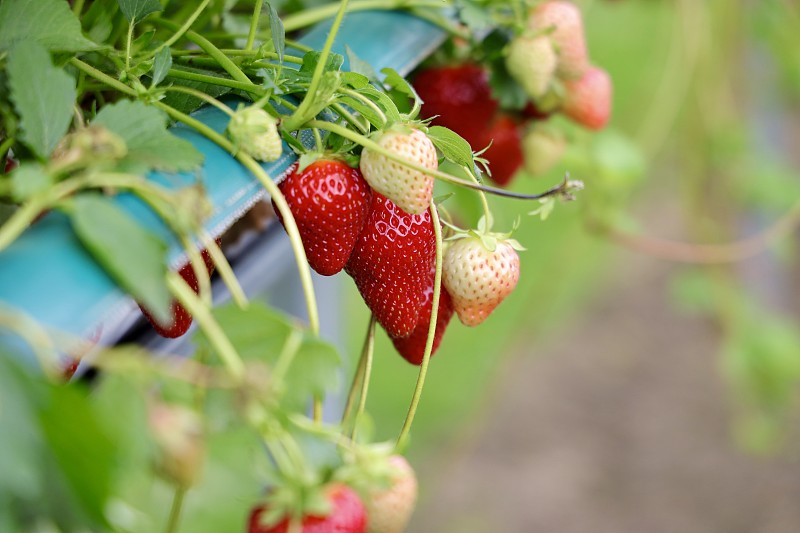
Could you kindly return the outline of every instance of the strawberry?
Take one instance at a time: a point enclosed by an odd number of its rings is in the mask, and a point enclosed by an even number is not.
[[[368,215],[371,191],[360,171],[349,166],[344,162],[333,160],[317,160],[300,172],[294,171],[278,186],[286,199],[297,224],[310,266],[321,275],[330,276],[342,270],[349,258],[354,245]],[[281,224],[283,219],[276,207]]]
[[[419,215],[428,209],[432,195],[434,181],[434,177],[390,159],[381,153],[365,148],[361,153],[360,168],[364,177],[373,189],[389,198],[403,210],[413,215]],[[435,170],[439,167],[435,145],[422,130],[410,128],[390,130],[380,133],[375,140],[382,148],[428,169]]]
[[[545,1],[530,12],[527,25],[529,29],[538,32],[550,30],[549,36],[555,48],[558,57],[557,74],[560,78],[571,79],[581,78],[589,67],[589,63],[585,40],[582,16],[579,8],[571,2],[560,0]]]
[[[378,321],[391,337],[405,337],[412,333],[416,326],[430,271],[435,260],[435,238],[432,220],[428,211],[414,216],[402,210],[393,202],[378,192],[373,192],[369,217],[357,241],[345,270],[353,279],[365,302],[375,315]]]
[[[558,62],[555,51],[549,37],[544,35],[534,36],[521,35],[513,39],[508,46],[505,63],[509,73],[515,79],[530,98],[535,100],[543,96],[550,87]]]
[[[518,282],[520,270],[519,258],[515,250],[516,242],[501,236],[488,235],[480,236],[471,232],[452,243],[445,253],[443,265],[443,282],[452,299],[454,308],[461,322],[468,326],[475,326],[483,322],[494,310],[513,290]]]
[[[559,132],[541,127],[532,127],[523,137],[522,144],[524,155],[524,163],[525,169],[531,176],[540,176],[546,174],[552,167],[556,165],[561,158],[566,148],[566,141],[563,135]]]
[[[507,115],[499,115],[484,133],[479,145],[486,146],[492,143],[482,156],[489,162],[489,168],[491,172],[491,178],[497,185],[504,186],[508,184],[523,163],[523,155],[521,145],[521,136],[517,123]]]
[[[467,64],[433,67],[422,70],[415,76],[413,86],[424,103],[421,110],[421,117],[426,118],[435,117],[431,123],[451,129],[472,143],[491,121],[498,107],[498,102],[492,97],[487,71],[479,65],[468,63]]]
[[[564,83],[565,95],[562,107],[562,112],[576,122],[590,129],[599,130],[605,127],[610,117],[612,100],[612,83],[608,73],[599,67],[591,66],[581,79]]]
[[[178,301],[173,301],[171,305],[171,309],[172,321],[168,324],[160,324],[144,306],[139,306],[142,312],[157,333],[161,336],[167,338],[176,338],[185,334],[191,325],[192,321],[192,317],[186,309]],[[199,284],[190,261],[181,267],[178,273],[195,292],[199,293]],[[201,255],[209,274],[213,273],[214,265],[212,260],[207,250],[202,250]]]
[[[282,141],[277,128],[277,120],[263,109],[253,106],[246,107],[240,106],[232,115],[227,128],[227,133],[238,149],[258,160],[267,162],[276,160],[281,156],[283,148]]]
[[[368,519],[367,533],[402,533],[405,529],[416,504],[418,489],[418,483],[413,469],[405,458],[400,455],[393,455],[388,459],[391,466],[390,483],[388,487],[379,489],[371,489],[364,500]]]
[[[325,490],[326,496],[332,508],[329,514],[320,516],[309,514],[304,516],[301,521],[302,527],[298,532],[307,533],[366,533],[366,514],[364,505],[356,492],[345,485],[338,483],[332,483]],[[268,506],[262,505],[254,508],[251,512],[248,522],[248,533],[289,533],[290,518],[285,517],[275,524],[269,526],[262,517],[269,511]]]
[[[400,338],[391,337],[393,344],[402,357],[412,364],[421,365],[427,340],[432,311],[434,286],[435,268],[431,272],[428,283],[423,296],[423,301],[415,328],[408,337]],[[446,290],[442,287],[439,301],[436,326],[432,348],[431,357],[435,354],[454,311],[450,297]]]
[[[544,110],[539,107],[536,103],[532,102],[528,102],[521,112],[522,118],[535,121],[542,121],[547,119],[552,115],[552,110]]]

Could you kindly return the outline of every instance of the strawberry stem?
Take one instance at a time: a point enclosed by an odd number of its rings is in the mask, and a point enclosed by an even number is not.
[[[204,231],[200,234],[201,241],[211,257],[222,279],[229,291],[234,302],[241,308],[247,307],[249,303],[247,298],[226,257],[212,237]]]
[[[187,491],[183,486],[176,486],[166,530],[166,533],[177,533],[185,495]]]
[[[255,3],[252,16],[248,35],[245,47],[245,50],[251,50],[253,47],[261,11],[262,10],[263,0],[255,0]]]
[[[190,87],[180,86],[172,86],[163,88],[165,91],[176,92],[187,94],[199,99],[215,107],[230,117],[233,116],[233,111],[227,106],[215,98],[201,91]]]
[[[341,425],[344,426],[351,413],[353,405],[355,401],[357,388],[364,376],[367,362],[367,354],[371,340],[369,339],[374,338],[374,332],[376,319],[373,313],[370,319],[357,368],[351,383],[341,421]]]
[[[487,225],[492,219],[492,215],[491,212],[486,195],[484,191],[479,190],[478,192],[481,202],[484,213],[485,220],[487,221]],[[467,175],[471,177],[475,184],[480,184],[477,178],[467,167],[463,167]]]
[[[394,1],[388,0],[354,0],[349,8],[350,12],[366,10],[390,10],[414,7],[421,7],[442,8],[449,7],[449,2],[438,0],[398,0]],[[334,2],[293,14],[287,15],[283,20],[285,31],[289,33],[329,18],[335,14],[339,8],[339,2]]]
[[[146,59],[153,57],[164,48],[169,47],[180,39],[189,29],[209,4],[210,0],[203,0],[186,20],[182,26],[175,31],[171,37],[153,50],[147,53],[143,58]]]
[[[210,282],[210,277],[207,269],[199,251],[192,240],[187,235],[181,235],[181,242],[186,252],[198,283],[198,293],[203,303],[206,307],[211,307],[212,304]]]
[[[374,344],[376,319],[373,315],[370,321],[367,337],[363,378],[361,382],[361,386],[359,404],[354,417],[353,424],[350,437],[351,441],[355,441],[359,423],[365,409],[371,375],[374,352]]]
[[[443,259],[442,248],[442,232],[437,209],[435,204],[432,200],[430,208],[436,242],[436,252],[434,285],[431,314],[429,325],[428,334],[417,381],[405,421],[395,446],[396,453],[402,453],[406,448],[410,431],[424,386],[433,345],[438,318],[439,302],[441,294],[442,263]]]

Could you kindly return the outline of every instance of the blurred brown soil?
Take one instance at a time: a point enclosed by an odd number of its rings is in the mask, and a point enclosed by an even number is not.
[[[755,456],[739,449],[732,436],[731,402],[721,371],[715,331],[707,321],[677,313],[668,296],[670,265],[624,252],[624,267],[608,290],[571,323],[568,329],[534,350],[523,342],[496,380],[485,409],[458,440],[456,450],[443,444],[440,452],[417,465],[424,493],[408,532],[465,533],[590,533],[665,532],[696,533],[797,533],[800,529],[800,463],[790,451],[771,457]]]

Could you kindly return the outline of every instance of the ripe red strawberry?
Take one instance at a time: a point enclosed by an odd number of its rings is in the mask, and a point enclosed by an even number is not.
[[[403,210],[413,215],[421,214],[428,209],[432,197],[434,177],[393,160],[378,152],[365,148],[361,153],[360,169],[365,179],[373,189],[389,198]],[[393,129],[379,133],[375,141],[384,149],[427,169],[436,170],[438,166],[438,158],[434,144],[425,133],[418,129],[403,126]]]
[[[432,220],[428,211],[418,215],[408,214],[379,192],[373,192],[369,217],[344,270],[352,277],[365,302],[375,315],[378,322],[392,337],[404,337],[409,335],[415,328],[432,266],[435,260],[435,238]]]
[[[367,218],[370,202],[371,190],[359,171],[343,162],[334,160],[317,160],[300,172],[295,169],[279,186],[295,218],[310,266],[321,275],[329,276],[340,272],[349,258],[357,238]],[[282,223],[283,219],[275,208]]]
[[[428,283],[423,296],[423,302],[419,314],[416,326],[409,336],[402,338],[391,338],[395,347],[402,357],[412,364],[421,365],[427,340],[430,321],[432,312],[435,268],[431,272]],[[436,326],[432,348],[431,357],[436,353],[448,324],[454,312],[451,299],[446,290],[442,286],[439,301]]]
[[[461,239],[454,241],[446,251],[443,264],[443,282],[452,299],[454,308],[462,323],[468,326],[475,326],[483,322],[493,311],[515,288],[519,278],[520,269],[519,258],[514,248],[516,244],[513,240],[490,236],[483,239],[475,235],[470,234]],[[484,240],[494,241],[496,245],[491,249],[486,246]]]
[[[506,115],[499,115],[484,133],[478,146],[482,147],[486,146],[491,142],[491,146],[482,155],[489,163],[489,168],[491,172],[491,178],[497,185],[504,186],[508,184],[523,163],[523,154],[521,146],[521,135],[517,123],[510,117]]]
[[[325,516],[307,515],[302,518],[302,533],[366,533],[366,514],[364,505],[356,492],[342,484],[336,483],[328,486],[326,494],[332,508],[331,512]],[[253,508],[248,523],[248,533],[289,533],[289,521],[288,517],[271,526],[262,522],[262,516],[269,511],[264,505]]]
[[[400,533],[404,531],[414,509],[416,503],[418,491],[418,483],[413,469],[405,458],[400,455],[393,455],[387,460],[391,463],[390,484],[387,488],[370,490],[365,500],[368,520],[367,533]]]
[[[565,95],[562,110],[566,115],[576,122],[590,129],[599,130],[605,127],[610,117],[612,101],[612,82],[606,71],[598,67],[591,66],[581,79],[564,83]]]
[[[142,312],[156,332],[161,336],[167,338],[176,338],[185,334],[191,325],[192,321],[192,317],[188,311],[177,301],[172,301],[170,312],[171,311],[172,319],[169,324],[160,324],[146,308],[141,305],[139,306]],[[199,284],[193,269],[191,263],[187,262],[178,272],[190,287],[197,293],[199,292]],[[207,250],[202,250],[201,255],[209,274],[213,273],[214,265],[212,260]]]
[[[421,117],[426,118],[436,117],[431,123],[448,128],[459,134],[472,144],[489,123],[497,110],[499,103],[492,97],[487,71],[479,65],[469,63],[460,65],[433,67],[421,70],[414,78],[413,85],[424,104],[421,110]]]
[[[509,44],[505,61],[507,70],[532,100],[542,97],[549,89],[555,73],[558,61],[553,45],[549,37],[544,35],[532,36],[521,35],[513,39]]]
[[[528,27],[535,31],[543,31],[553,28],[549,36],[555,47],[558,58],[557,75],[562,78],[571,79],[580,78],[589,67],[589,63],[585,40],[582,16],[579,8],[574,4],[568,1],[558,0],[551,0],[543,3],[536,7],[531,13],[528,20]]]

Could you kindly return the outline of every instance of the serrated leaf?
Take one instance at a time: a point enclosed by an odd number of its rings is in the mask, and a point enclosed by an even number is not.
[[[367,82],[371,81],[375,82],[379,81],[377,74],[373,67],[366,61],[358,57],[349,46],[345,45],[345,48],[349,64],[349,70],[354,73],[364,76],[367,80]]]
[[[369,85],[358,91],[361,94],[366,96],[376,103],[379,106],[386,116],[388,122],[392,123],[399,122],[401,118],[396,105],[388,95],[372,86],[373,85]]]
[[[398,91],[412,98],[418,98],[416,91],[410,83],[393,69],[388,67],[381,70],[386,76],[383,82],[386,85],[390,86],[393,90]]]
[[[53,182],[52,178],[41,164],[34,162],[23,164],[11,173],[12,190],[14,199],[20,202],[23,202],[32,196],[45,190],[50,187]]]
[[[69,128],[76,97],[75,81],[63,70],[53,66],[49,54],[46,49],[34,41],[20,42],[10,53],[7,68],[11,98],[20,117],[21,140],[41,158],[47,158]]]
[[[73,227],[80,241],[114,281],[153,314],[158,320],[166,322],[170,317],[169,310],[172,299],[165,280],[167,270],[166,263],[167,246],[162,240],[142,227],[110,199],[97,194],[83,194],[73,198],[70,213]]]
[[[0,5],[0,51],[11,49],[16,42],[24,40],[34,40],[48,50],[68,52],[86,51],[98,48],[96,44],[83,36],[80,22],[70,9],[68,3],[61,0],[4,0]]]
[[[285,49],[285,31],[283,23],[278,13],[271,3],[266,3],[265,9],[268,9],[270,25],[271,37],[275,52],[278,56],[279,61],[283,61]]]
[[[321,77],[316,91],[313,97],[311,106],[309,107],[308,114],[311,116],[315,116],[321,112],[330,105],[336,92],[341,85],[340,74],[338,71],[325,71]]]
[[[172,65],[172,57],[170,49],[168,47],[164,47],[155,55],[154,60],[152,80],[151,87],[157,86],[166,76]]]
[[[304,54],[300,72],[312,74],[315,70],[319,61],[322,52],[315,51],[311,51]],[[323,72],[340,71],[345,59],[342,55],[334,53],[329,53]]]
[[[187,141],[173,135],[166,130],[167,116],[159,110],[137,101],[124,100],[104,107],[92,123],[104,126],[121,137],[125,142],[128,149],[125,161],[139,165],[146,170],[150,168],[172,172],[193,169],[202,163],[204,156]],[[140,167],[133,166],[127,168],[135,170]]]
[[[162,10],[162,7],[158,0],[118,0],[118,3],[122,12],[130,24],[132,22],[138,23],[145,17],[152,13],[157,12]]]
[[[468,142],[460,136],[451,130],[440,126],[433,126],[428,129],[428,136],[445,158],[462,167],[473,168],[473,159],[472,150]]]

